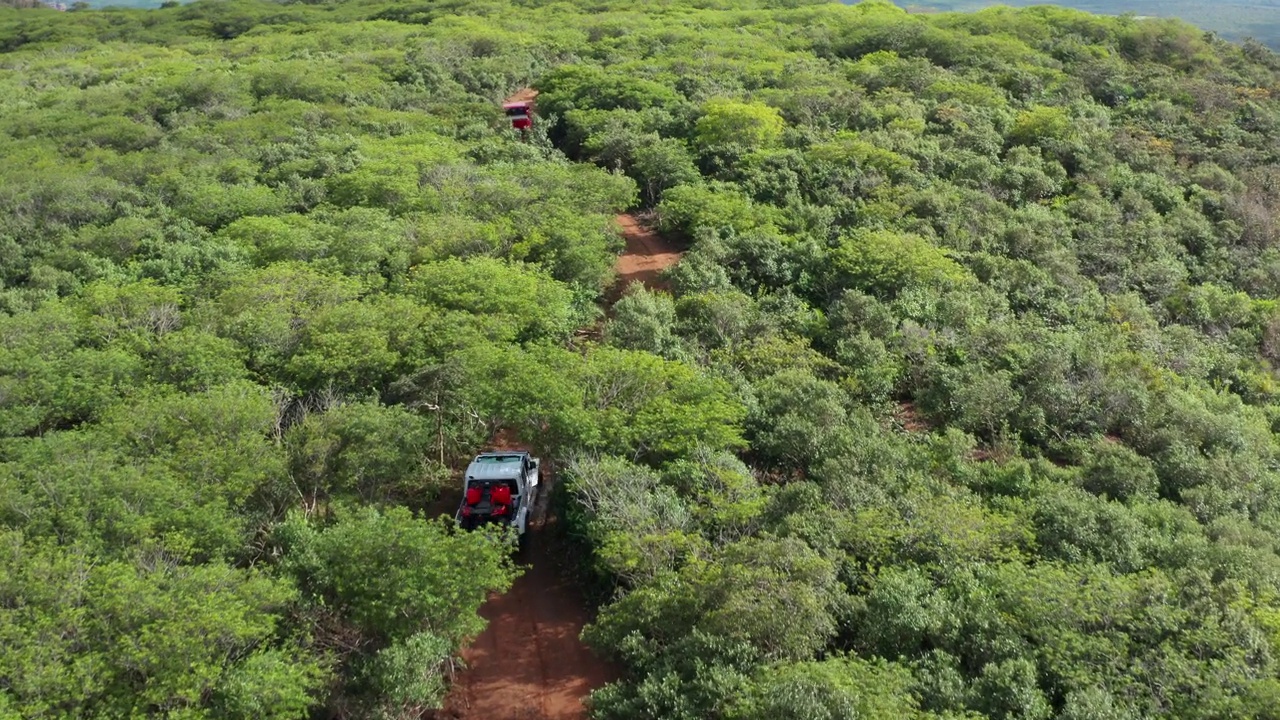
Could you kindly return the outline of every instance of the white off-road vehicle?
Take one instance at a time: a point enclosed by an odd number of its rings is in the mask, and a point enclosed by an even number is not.
[[[457,522],[465,529],[473,529],[487,523],[500,523],[512,526],[523,537],[532,513],[540,480],[540,462],[526,451],[495,451],[478,454],[468,466],[464,478],[464,497],[456,515]]]

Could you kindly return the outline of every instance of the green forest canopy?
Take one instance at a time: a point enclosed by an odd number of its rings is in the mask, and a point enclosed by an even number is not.
[[[502,427],[566,468],[566,517],[608,602],[584,637],[624,673],[592,697],[595,718],[1280,718],[1280,384],[1280,58],[1256,43],[1229,45],[1178,21],[1098,17],[1054,7],[911,16],[880,0],[849,6],[795,2],[383,2],[288,4],[232,0],[147,11],[0,11],[0,655],[0,717],[406,717],[440,702],[457,649],[483,627],[476,608],[516,574],[503,537],[458,533],[424,513],[459,462]],[[620,245],[611,217],[635,207],[691,248],[661,293],[632,287],[603,321],[599,304]],[[526,143],[504,127],[499,101],[529,84],[540,89],[538,127]],[[602,321],[603,342],[583,342],[573,331]]]

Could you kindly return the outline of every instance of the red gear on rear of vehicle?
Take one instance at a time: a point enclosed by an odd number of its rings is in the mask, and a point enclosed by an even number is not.
[[[504,485],[500,485],[493,488],[490,496],[491,502],[495,505],[501,505],[505,506],[511,504],[512,493],[510,487]]]

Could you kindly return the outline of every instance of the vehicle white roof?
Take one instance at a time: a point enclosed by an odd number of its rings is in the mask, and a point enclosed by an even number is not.
[[[519,478],[521,465],[520,459],[528,453],[518,451],[516,452],[503,452],[483,453],[477,456],[469,465],[465,476],[469,479],[500,480]]]

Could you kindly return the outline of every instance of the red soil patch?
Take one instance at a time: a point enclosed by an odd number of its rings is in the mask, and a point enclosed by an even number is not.
[[[474,720],[585,720],[587,713],[583,701],[591,691],[617,677],[612,668],[594,656],[577,637],[591,616],[576,588],[557,573],[542,532],[532,532],[526,552],[531,565],[506,595],[494,595],[480,610],[490,625],[462,655],[468,667],[458,675],[452,692],[438,717]]]
[[[538,96],[538,90],[531,88],[524,88],[509,96],[505,101],[506,103],[521,102],[527,102],[532,101]]]
[[[659,276],[662,271],[673,265],[680,259],[682,252],[674,245],[649,228],[642,225],[633,214],[623,214],[616,217],[625,241],[625,249],[616,262],[617,281],[611,292],[615,299],[633,282],[640,282],[652,289],[669,289]]]
[[[909,402],[899,402],[894,414],[897,424],[904,430],[908,432],[927,432],[931,429],[929,425],[921,416],[913,403]]]
[[[498,429],[493,435],[486,450],[501,451],[507,451],[522,450],[526,448],[521,445],[515,432],[509,428],[505,427]]]

